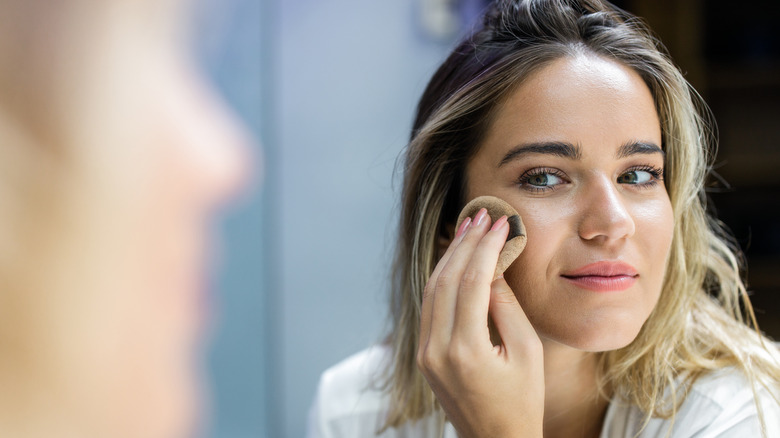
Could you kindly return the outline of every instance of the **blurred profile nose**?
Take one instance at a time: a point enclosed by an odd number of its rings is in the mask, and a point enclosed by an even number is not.
[[[606,177],[600,177],[595,181],[588,185],[582,196],[581,218],[578,227],[578,233],[583,240],[605,242],[616,241],[633,235],[635,231],[635,222],[627,208],[625,201],[615,184]]]
[[[205,82],[199,81],[195,85],[194,100],[186,129],[190,138],[187,142],[192,149],[190,163],[198,181],[198,188],[201,199],[211,206],[220,205],[236,196],[240,190],[246,186],[249,176],[261,165],[259,153],[253,155],[251,145],[251,137],[234,113],[221,98]]]
[[[231,110],[226,107],[223,103],[219,102],[212,109],[211,126],[207,129],[211,131],[210,136],[205,136],[203,147],[202,169],[204,177],[207,181],[207,192],[212,198],[215,203],[221,203],[232,198],[245,186],[251,170],[260,164],[254,161],[260,158],[252,155],[250,145],[250,137]]]

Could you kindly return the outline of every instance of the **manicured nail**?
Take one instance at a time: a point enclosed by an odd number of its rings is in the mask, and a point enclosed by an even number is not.
[[[471,218],[467,217],[461,224],[458,229],[455,237],[459,237],[464,234],[465,231],[467,230],[471,223]]]
[[[507,221],[507,216],[503,216],[497,220],[493,225],[491,228],[491,231],[497,231],[499,230],[506,225]]]
[[[487,216],[487,211],[485,208],[481,208],[483,209],[480,209],[474,220],[475,224],[475,226],[480,226],[483,222]]]

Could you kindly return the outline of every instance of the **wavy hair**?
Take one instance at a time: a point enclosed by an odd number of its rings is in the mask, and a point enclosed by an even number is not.
[[[637,72],[652,93],[661,124],[663,147],[666,154],[665,179],[674,217],[673,238],[659,301],[635,340],[623,349],[599,353],[599,379],[601,392],[618,395],[647,413],[646,422],[653,416],[673,418],[690,385],[703,373],[728,366],[739,368],[756,389],[780,381],[780,362],[777,351],[759,332],[742,277],[742,255],[720,222],[707,215],[704,183],[716,146],[715,126],[707,106],[674,65],[663,46],[640,20],[606,2],[597,0],[497,0],[486,12],[482,26],[458,45],[433,76],[421,98],[405,157],[400,222],[391,294],[392,331],[387,339],[394,354],[386,375],[385,388],[392,402],[384,428],[395,427],[438,411],[435,397],[415,365],[423,289],[438,260],[437,241],[447,224],[453,224],[464,202],[465,166],[474,155],[498,107],[529,75],[560,58],[588,52],[619,63]]]

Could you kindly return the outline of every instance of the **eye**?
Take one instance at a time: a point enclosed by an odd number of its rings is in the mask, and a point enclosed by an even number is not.
[[[546,187],[556,185],[562,183],[561,178],[560,178],[552,174],[543,173],[545,174],[541,174],[531,175],[526,182],[534,186],[542,187]]]
[[[537,169],[533,169],[526,172],[519,178],[518,182],[520,186],[528,190],[537,191],[550,190],[566,182],[560,171],[556,169],[541,168]]]
[[[662,170],[648,166],[630,169],[617,177],[617,182],[621,184],[637,185],[642,186],[648,186],[654,184],[661,179],[663,172]]]

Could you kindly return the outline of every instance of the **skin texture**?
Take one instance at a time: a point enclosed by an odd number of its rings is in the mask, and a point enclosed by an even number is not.
[[[453,241],[428,282],[423,304],[422,329],[418,363],[460,436],[531,437],[598,436],[608,401],[598,396],[593,352],[618,349],[632,342],[655,306],[661,290],[673,229],[672,208],[662,180],[661,130],[651,94],[637,73],[612,61],[587,53],[558,59],[535,73],[516,89],[500,107],[476,155],[467,166],[467,198],[490,194],[505,200],[521,214],[529,237],[525,250],[501,279],[489,283],[505,232],[498,219],[495,231],[488,231],[489,218],[462,231]],[[600,261],[621,262],[633,267],[627,286],[617,291],[593,291],[567,279],[576,269]],[[502,345],[491,345],[486,323],[489,313],[502,337]],[[567,149],[549,143],[568,144],[576,156],[543,153]],[[639,145],[630,150],[623,145]]]

